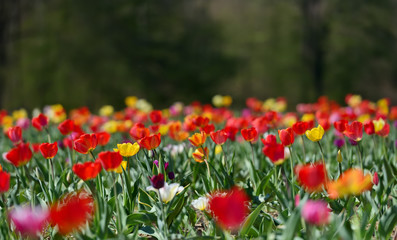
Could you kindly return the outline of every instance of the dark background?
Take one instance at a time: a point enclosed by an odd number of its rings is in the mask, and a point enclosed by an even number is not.
[[[397,100],[397,0],[389,0],[211,0],[0,0],[0,107],[8,109],[42,107],[47,104],[61,103],[68,109],[87,105],[94,110],[107,103],[119,108],[123,107],[125,96],[134,95],[149,100],[157,108],[166,107],[178,100],[188,103],[194,100],[209,102],[215,93],[233,95],[235,108],[243,105],[245,98],[252,96],[262,99],[280,96],[287,97],[291,109],[297,103],[315,101],[318,96],[325,94],[341,103],[347,93],[357,93],[374,101],[384,97],[390,97],[394,105]]]

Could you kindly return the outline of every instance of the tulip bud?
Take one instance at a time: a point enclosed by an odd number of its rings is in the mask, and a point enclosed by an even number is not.
[[[379,183],[379,179],[378,174],[379,173],[375,172],[373,178],[373,183],[376,185],[380,184]]]
[[[340,150],[338,150],[337,156],[337,160],[340,164],[343,160],[342,155]]]

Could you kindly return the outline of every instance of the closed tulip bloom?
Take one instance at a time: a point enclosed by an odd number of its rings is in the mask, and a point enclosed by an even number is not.
[[[154,110],[150,112],[149,116],[152,122],[152,123],[156,124],[161,122],[162,118],[162,112],[159,110]]]
[[[337,131],[341,133],[343,133],[346,129],[347,124],[348,126],[348,121],[343,119],[344,120],[339,120],[335,122],[334,121],[334,126]]]
[[[199,198],[192,201],[192,206],[197,209],[203,211],[207,209],[209,199],[206,197],[199,197]]]
[[[317,142],[321,140],[324,134],[324,130],[322,126],[320,125],[318,125],[318,127],[310,129],[312,130],[307,130],[305,133],[306,137],[310,140],[314,142]]]
[[[364,131],[365,131],[367,135],[371,135],[375,133],[375,129],[374,125],[372,121],[370,121],[364,124]]]
[[[199,129],[202,131],[203,131],[208,135],[215,130],[215,128],[214,124],[209,124],[203,127]]]
[[[98,132],[100,133],[96,133],[97,141],[98,145],[103,146],[107,145],[107,144],[109,141],[111,137],[111,135],[109,133],[105,132]]]
[[[379,183],[379,177],[377,172],[375,172],[373,178],[373,184],[375,184],[377,186]]]
[[[19,232],[22,236],[27,237],[35,238],[39,236],[39,235],[44,229],[47,223],[49,215],[49,210],[38,207],[33,208],[28,206],[22,206],[24,207],[17,206],[10,211],[8,215],[9,220],[14,224],[16,232]]]
[[[54,158],[58,151],[58,146],[57,142],[53,142],[55,143],[44,143],[40,144],[39,148],[41,153],[42,153],[43,157],[47,159],[51,159]]]
[[[58,125],[58,129],[62,135],[67,135],[73,132],[74,128],[74,126],[75,126],[73,121],[69,119],[67,119],[65,120]]]
[[[8,191],[10,187],[10,174],[2,170],[0,170],[0,194],[4,193]]]
[[[277,143],[277,140],[275,135],[270,134],[264,139],[262,139],[263,145],[264,143],[263,154],[266,156],[271,160],[273,164],[277,165],[282,164],[285,160],[285,153],[284,146],[281,144]]]
[[[374,120],[372,121],[374,125],[374,130],[376,134],[383,137],[387,137],[389,135],[390,131],[390,125],[387,123],[381,118],[378,120]]]
[[[150,179],[151,183],[153,188],[158,189],[162,188],[164,186],[165,180],[164,175],[160,173],[161,174],[155,175],[151,178]]]
[[[348,138],[357,142],[361,140],[363,135],[363,125],[361,122],[355,121],[348,125],[347,125],[346,129],[344,132],[344,133]]]
[[[8,152],[3,155],[5,159],[6,160],[11,163],[15,166],[17,167],[25,165],[25,164],[31,160],[32,156],[32,152],[30,148],[28,143],[24,144],[23,142],[12,149]]]
[[[195,118],[194,117],[193,122],[196,126],[201,128],[202,127],[206,127],[204,126],[208,125],[209,121],[209,118],[201,116],[199,116]]]
[[[193,157],[195,161],[200,163],[207,159],[208,157],[209,152],[207,147],[205,147],[204,150],[201,148],[196,149],[195,152],[192,153],[192,157]]]
[[[227,191],[221,192],[216,192],[210,195],[208,205],[209,209],[217,224],[224,229],[231,230],[235,230],[239,229],[246,218],[249,212],[249,204],[250,200],[248,196],[243,189],[238,188],[237,186],[232,189]]]
[[[243,129],[242,128],[241,133],[244,139],[248,142],[256,141],[255,140],[258,134],[255,128],[253,127],[251,128],[247,129]]]
[[[148,191],[153,191],[157,192],[160,196],[163,203],[167,203],[171,201],[175,196],[184,190],[184,187],[180,186],[180,184],[179,183],[175,183],[169,184],[165,182],[164,183],[163,187],[159,188],[156,188],[152,186],[149,186],[145,189]]]
[[[48,117],[41,113],[36,117],[35,116],[32,120],[32,124],[34,128],[35,127],[38,131],[41,131],[44,126],[45,128],[48,124],[48,120],[49,121]]]
[[[18,126],[14,127],[10,127],[7,132],[7,135],[10,140],[15,144],[21,142],[22,138],[22,128]]]
[[[329,182],[327,190],[330,198],[333,199],[342,198],[349,195],[359,195],[363,192],[371,189],[373,184],[371,175],[369,174],[364,175],[363,171],[359,169],[349,169],[342,174],[336,181]]]
[[[207,135],[203,131],[199,133],[196,133],[190,137],[188,138],[191,144],[196,147],[200,147],[201,146],[205,143]]]
[[[312,225],[321,226],[325,225],[329,223],[330,210],[327,206],[327,202],[320,200],[315,201],[313,200],[307,200],[301,211],[302,216],[304,220],[308,223]]]
[[[294,135],[293,130],[292,128],[288,128],[286,129],[278,130],[278,133],[281,141],[283,145],[287,147],[291,146],[294,142]]]
[[[84,181],[85,181],[96,178],[96,177],[100,172],[102,169],[101,163],[97,162],[87,162],[83,163],[78,163],[74,165],[72,169],[75,174],[81,179]]]
[[[149,135],[150,135],[150,130],[147,128],[141,123],[136,123],[130,130],[130,136],[136,141],[137,141]]]
[[[138,143],[130,144],[132,143],[125,143],[121,144],[117,144],[117,149],[114,149],[118,151],[121,156],[125,157],[129,157],[133,156],[138,153],[138,152],[140,149],[140,147]]]
[[[96,134],[82,134],[78,139],[74,140],[73,147],[76,151],[83,154],[87,154],[96,148],[97,144],[97,139]]]
[[[160,145],[161,141],[161,134],[159,133],[157,134],[155,134],[147,136],[139,140],[138,142],[140,146],[148,150],[152,150],[156,148]]]
[[[313,164],[299,165],[295,167],[295,175],[296,173],[298,183],[308,192],[312,193],[313,192],[321,192],[323,188],[325,188],[328,181],[327,172],[326,174],[326,169],[323,163],[319,162]]]
[[[87,222],[91,220],[95,209],[94,205],[94,201],[91,195],[84,191],[80,191],[76,193],[70,193],[60,200],[51,205],[50,211],[50,215],[49,219],[52,226],[57,226],[60,234],[65,235],[69,234],[74,231],[78,230],[86,225]]]
[[[113,171],[117,169],[120,165],[123,159],[123,157],[117,152],[105,151],[107,152],[102,152],[98,154],[98,156],[97,161],[101,163],[103,168],[107,171]]]
[[[303,135],[308,130],[309,126],[308,122],[304,121],[299,121],[295,123],[294,123],[292,127],[293,131],[298,135]]]

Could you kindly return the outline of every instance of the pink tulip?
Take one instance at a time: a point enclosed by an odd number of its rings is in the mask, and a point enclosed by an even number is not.
[[[327,206],[327,203],[321,200],[317,201],[312,200],[308,200],[305,204],[302,209],[302,216],[305,220],[307,223],[320,226],[327,224],[328,224],[329,220],[329,214],[330,210]]]
[[[49,214],[48,209],[43,209],[39,207],[32,208],[28,206],[18,206],[11,210],[8,215],[9,219],[15,226],[15,230],[24,236],[37,237],[41,233],[45,226],[48,220]]]

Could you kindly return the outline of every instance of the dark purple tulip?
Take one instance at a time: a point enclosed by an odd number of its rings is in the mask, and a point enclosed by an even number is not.
[[[334,145],[338,147],[339,149],[345,144],[345,140],[342,138],[338,138],[334,140]]]
[[[352,146],[356,146],[358,143],[358,142],[353,140],[349,138],[349,142]]]
[[[172,180],[176,177],[175,176],[174,172],[169,172],[168,174],[168,178],[171,180]]]
[[[155,175],[150,179],[152,185],[155,189],[159,189],[163,187],[165,182],[164,179],[164,175],[160,173],[161,174]]]

